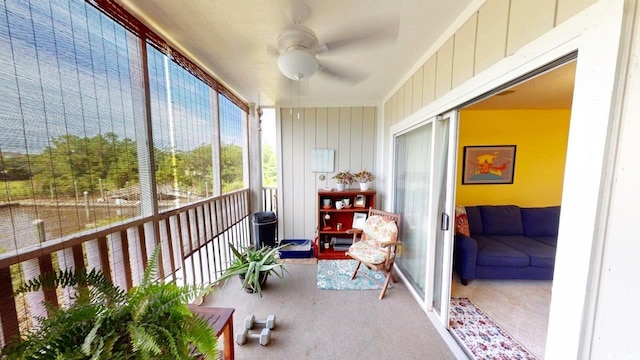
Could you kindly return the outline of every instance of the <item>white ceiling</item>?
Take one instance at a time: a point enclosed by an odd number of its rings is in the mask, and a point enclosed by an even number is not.
[[[577,61],[575,60],[515,85],[493,96],[464,108],[466,110],[485,110],[508,109],[571,109],[572,102]]]
[[[290,0],[116,0],[128,10],[248,102],[268,106],[335,106],[376,105],[380,103],[457,17],[473,0],[304,0],[310,9],[310,15],[304,23],[316,33],[320,43],[334,42],[378,33],[377,41],[366,41],[317,55],[322,65],[349,78],[365,78],[354,84],[318,73],[309,79],[294,83],[279,72],[277,65],[277,57],[268,53],[268,47],[275,48],[278,34],[289,23],[287,12],[291,7]]]

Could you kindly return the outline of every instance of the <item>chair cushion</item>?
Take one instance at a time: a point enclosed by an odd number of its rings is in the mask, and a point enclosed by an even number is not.
[[[397,240],[398,233],[398,229],[395,223],[392,219],[387,218],[377,215],[373,215],[366,220],[363,232],[362,242],[370,245],[376,248],[380,248],[382,243]]]
[[[383,251],[379,248],[371,245],[362,241],[358,241],[352,245],[349,249],[349,254],[354,258],[362,261],[368,263],[376,265],[384,263],[386,259],[386,251]]]

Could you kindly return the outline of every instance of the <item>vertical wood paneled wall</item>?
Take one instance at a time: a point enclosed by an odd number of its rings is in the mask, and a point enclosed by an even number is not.
[[[336,108],[303,108],[297,109],[281,108],[279,115],[279,127],[281,143],[281,189],[279,193],[281,204],[279,211],[279,239],[314,239],[316,227],[316,189],[327,187],[335,188],[336,180],[331,178],[337,172],[345,170],[357,172],[363,169],[369,170],[376,174],[374,158],[376,139],[376,107],[354,107]],[[319,180],[321,173],[313,173],[311,166],[311,153],[313,148],[327,148],[335,150],[335,172],[326,174],[326,180]]]
[[[597,1],[598,0],[488,0],[412,75],[384,104],[384,124],[386,129],[416,112],[504,58],[513,54],[519,49]]]

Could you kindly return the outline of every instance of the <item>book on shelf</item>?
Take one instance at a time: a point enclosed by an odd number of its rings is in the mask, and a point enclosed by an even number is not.
[[[352,238],[348,238],[332,237],[331,239],[331,243],[333,246],[333,250],[336,251],[348,251],[353,242]]]
[[[348,238],[332,237],[331,240],[331,244],[336,245],[347,245],[349,246],[353,244],[353,240],[352,238]]]

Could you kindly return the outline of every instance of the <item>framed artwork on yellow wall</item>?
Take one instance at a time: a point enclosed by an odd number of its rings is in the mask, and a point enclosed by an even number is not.
[[[462,180],[462,185],[481,184],[513,184],[514,180],[514,176],[516,149],[516,145],[496,145],[492,146],[464,146],[464,154]]]

